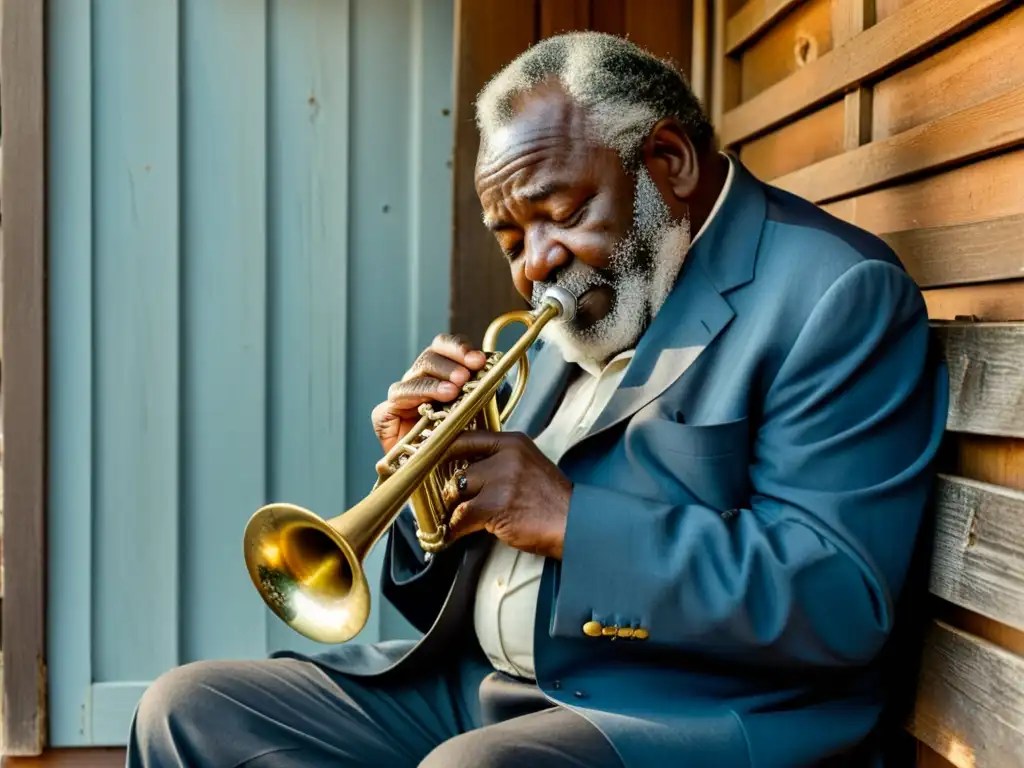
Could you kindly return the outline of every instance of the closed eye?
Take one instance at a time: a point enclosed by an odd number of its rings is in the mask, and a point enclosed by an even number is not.
[[[569,216],[562,219],[553,218],[553,222],[562,227],[571,227],[577,225],[588,210],[589,205],[596,195],[591,195],[582,202]]]

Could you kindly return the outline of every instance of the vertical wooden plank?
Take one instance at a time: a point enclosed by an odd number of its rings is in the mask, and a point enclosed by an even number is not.
[[[690,83],[696,98],[709,110],[711,102],[711,73],[713,68],[712,51],[713,26],[712,21],[713,12],[711,0],[692,0],[692,18]]]
[[[48,210],[61,212],[47,220],[49,292],[48,343],[49,415],[47,541],[48,604],[47,613],[47,646],[49,693],[49,746],[88,745],[91,731],[88,708],[92,678],[92,592],[93,478],[93,401],[93,329],[92,76],[93,59],[91,6],[74,0],[49,0],[48,5],[48,169],[47,202]]]
[[[524,306],[523,300],[514,289],[506,263],[494,238],[481,223],[481,209],[473,179],[479,140],[475,123],[474,102],[479,91],[489,78],[534,42],[537,32],[534,23],[536,7],[535,0],[523,0],[514,5],[504,0],[456,0],[455,35],[455,92],[454,239],[452,261],[451,329],[468,335],[479,343],[488,323],[500,312]],[[594,6],[593,25],[598,28],[598,8],[606,9],[611,6],[602,3]]]
[[[833,0],[832,9],[832,36],[834,48],[845,44],[854,38],[861,32],[874,24],[875,18],[875,6],[876,0]]]
[[[626,29],[626,7],[628,0],[591,0],[591,25],[594,30],[611,34],[620,35],[624,34]]]
[[[712,118],[716,133],[721,133],[723,115],[738,105],[740,97],[740,66],[738,60],[728,53],[726,47],[726,27],[728,19],[728,0],[713,0],[714,15],[713,20],[714,36],[712,82]],[[723,145],[723,149],[730,148]]]
[[[872,117],[872,89],[868,87],[860,87],[844,96],[844,149],[848,151],[869,143],[871,139]]]
[[[133,0],[106,0],[94,4],[94,109],[101,121],[94,133],[95,273],[95,481],[93,669],[94,681],[151,680],[179,661],[179,394],[179,157],[178,2],[138,3]]]
[[[6,572],[2,626],[3,684],[3,730],[7,754],[37,755],[44,744],[46,727],[45,604],[45,525],[46,393],[45,198],[45,55],[44,4],[35,0],[4,0],[0,60],[4,78],[2,95],[4,162],[2,172],[3,206],[3,336],[5,340],[3,416],[4,434],[4,513],[3,560]]]
[[[832,34],[834,47],[839,47],[849,42],[866,29],[874,24],[876,9],[876,0],[833,0]],[[844,96],[845,112],[845,126],[844,145],[846,150],[852,150],[871,141],[872,115],[872,87],[862,85]]]
[[[342,511],[346,499],[345,471],[349,435],[359,434],[346,418],[349,383],[349,281],[350,87],[352,52],[351,4],[346,0],[312,0],[300,3],[270,0],[267,28],[269,32],[267,116],[268,314],[269,458],[268,497],[303,505],[328,518]],[[267,648],[323,649],[304,639],[266,610]],[[380,254],[365,251],[359,258],[371,261]],[[378,213],[388,201],[374,198]]]
[[[540,0],[540,19],[539,38],[545,38],[569,31],[589,29],[591,22],[591,0]]]
[[[184,0],[182,8],[182,253],[182,500],[181,659],[259,657],[265,654],[262,605],[241,562],[239,540],[248,516],[264,503],[266,458],[265,332],[266,328],[266,138],[265,134],[266,0]]]
[[[625,7],[625,30],[630,39],[657,57],[670,60],[687,78],[691,75],[693,7],[691,3],[680,0],[629,0]]]
[[[351,402],[354,409],[351,421],[359,439],[366,441],[367,448],[355,455],[349,471],[349,502],[358,501],[368,488],[368,473],[372,472],[373,457],[381,455],[379,446],[368,430],[360,426],[367,423],[367,413],[360,409],[382,400],[396,370],[400,372],[447,326],[450,298],[450,276],[451,230],[438,224],[451,221],[452,73],[453,3],[438,4],[430,0],[411,0],[409,69],[411,98],[408,107],[400,105],[400,92],[389,108],[409,111],[410,153],[408,162],[409,186],[409,295],[408,331],[404,339],[396,333],[393,352],[375,376],[361,383]],[[419,633],[385,600],[377,597],[380,639],[415,638]],[[368,334],[370,344],[381,335]],[[377,357],[376,349],[370,349],[370,357]],[[353,324],[366,321],[354,319]]]

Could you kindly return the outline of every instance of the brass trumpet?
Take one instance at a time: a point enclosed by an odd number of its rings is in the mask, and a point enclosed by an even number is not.
[[[417,424],[375,465],[379,477],[370,493],[352,508],[327,521],[303,507],[285,503],[263,505],[248,521],[243,538],[244,557],[250,578],[265,602],[279,618],[301,634],[317,642],[338,643],[350,640],[362,630],[369,616],[372,601],[362,562],[409,502],[414,515],[419,543],[429,556],[447,547],[450,512],[442,491],[459,467],[454,461],[444,460],[449,448],[464,429],[500,430],[524,394],[529,371],[526,354],[546,324],[559,316],[569,321],[576,312],[576,298],[566,290],[551,286],[535,311],[512,311],[492,320],[483,340],[486,364],[463,388],[457,399],[445,406],[423,404]],[[509,323],[520,322],[526,329],[505,355],[497,350],[498,335]],[[506,406],[499,412],[496,394],[513,365],[518,366],[515,384]]]

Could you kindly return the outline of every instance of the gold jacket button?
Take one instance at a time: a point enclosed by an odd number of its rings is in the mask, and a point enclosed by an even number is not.
[[[649,634],[647,630],[642,628],[637,628],[633,633],[633,638],[640,640],[648,639]]]
[[[633,628],[629,627],[620,627],[617,633],[619,638],[630,638],[634,636],[634,632]]]
[[[618,630],[617,626],[605,626],[602,630],[602,634],[605,636],[612,637],[616,635]]]
[[[602,635],[602,626],[599,622],[593,621],[589,621],[583,625],[582,630],[587,636],[598,637]]]

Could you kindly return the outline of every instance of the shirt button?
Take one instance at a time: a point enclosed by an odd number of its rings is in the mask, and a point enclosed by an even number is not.
[[[552,688],[555,690],[559,690],[563,687],[560,680],[554,680],[552,683]]]
[[[497,580],[497,586],[502,589],[505,585],[505,581],[503,576],[498,576],[496,582]]]
[[[578,690],[574,692],[574,696],[579,699],[584,699],[588,698],[588,697],[587,693],[583,691]]]

